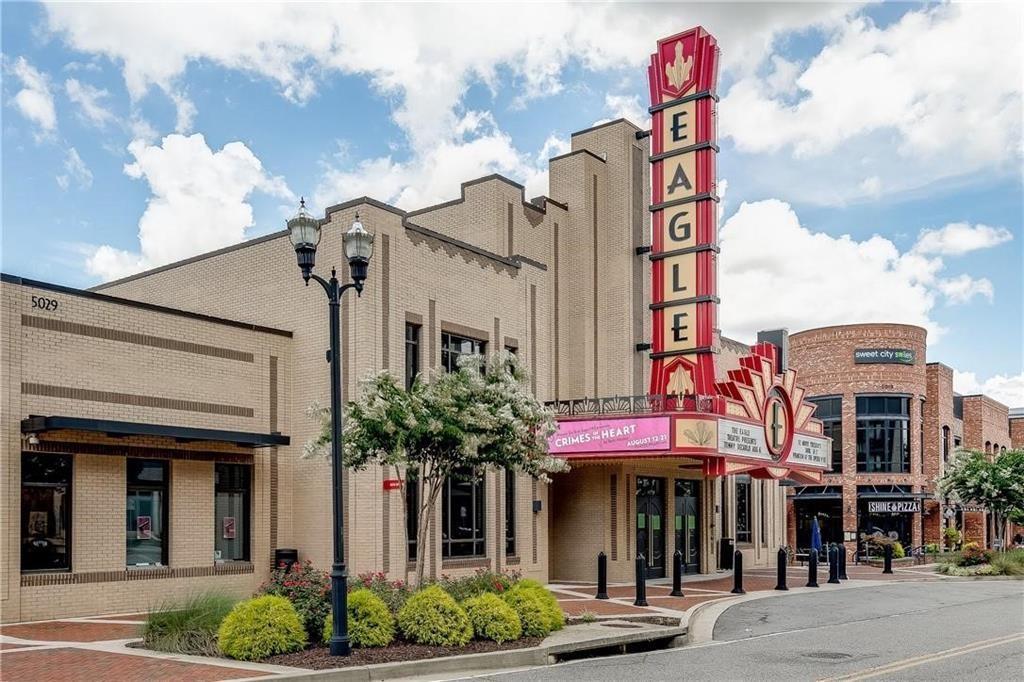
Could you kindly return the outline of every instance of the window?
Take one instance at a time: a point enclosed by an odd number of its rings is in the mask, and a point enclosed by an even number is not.
[[[949,426],[942,426],[942,458],[943,462],[948,462],[951,451],[950,436],[951,434]]]
[[[70,554],[72,456],[61,455],[22,453],[21,519],[21,571],[54,570],[68,571],[71,567]]]
[[[419,518],[419,482],[416,468],[407,469],[405,487],[407,546],[407,560],[415,561],[417,554],[418,524]]]
[[[857,422],[857,471],[865,473],[910,473],[909,423],[909,399],[905,397],[881,396],[870,396],[856,398]]]
[[[721,501],[721,513],[722,533],[724,537],[731,532],[728,503],[729,502],[727,492],[727,478],[723,476],[720,480],[719,496]]]
[[[154,566],[167,565],[168,544],[167,539],[168,479],[168,462],[157,460],[127,459],[126,561],[127,566]]]
[[[818,406],[813,416],[823,421],[823,435],[832,438],[832,450],[831,455],[832,473],[841,473],[843,469],[842,416],[842,397],[830,397],[828,398],[812,398],[807,401]]]
[[[405,385],[407,390],[410,389],[420,370],[420,338],[421,326],[413,323],[406,323],[405,334]]]
[[[752,543],[752,534],[750,514],[751,489],[752,485],[749,476],[737,476],[735,484],[736,494],[736,543]]]
[[[506,469],[505,474],[505,534],[506,538],[505,547],[506,556],[516,556],[516,500],[515,471]]]
[[[954,436],[953,440],[954,446],[954,450],[958,449],[962,446],[962,441],[961,437],[957,436]]]
[[[763,546],[767,544],[767,538],[768,534],[767,530],[769,511],[769,490],[767,481],[761,481],[761,494],[760,498],[761,502],[760,509],[760,542]]]
[[[215,561],[248,561],[250,557],[250,515],[251,467],[246,465],[217,463],[215,469]]]
[[[484,501],[484,482],[471,469],[465,468],[458,471],[445,481],[442,510],[442,554],[443,558],[485,556]]]
[[[505,351],[513,355],[518,355],[518,348],[513,346],[505,346]]]
[[[458,370],[458,359],[465,355],[481,355],[485,353],[486,342],[459,336],[445,332],[442,335],[442,343],[441,366],[449,372]]]

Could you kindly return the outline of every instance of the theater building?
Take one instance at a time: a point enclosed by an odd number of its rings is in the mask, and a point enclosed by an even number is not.
[[[944,526],[961,528],[967,540],[991,545],[990,518],[981,507],[955,505],[940,496],[935,485],[957,447],[997,452],[1010,442],[1008,408],[984,395],[961,396],[953,392],[953,369],[938,362],[926,362],[926,329],[898,324],[858,324],[820,328],[793,334],[790,338],[790,361],[798,370],[826,434],[832,437],[831,471],[825,474],[821,485],[791,487],[787,503],[789,545],[808,548],[812,521],[817,517],[824,542],[845,542],[849,550],[859,549],[861,533],[895,533],[906,548],[941,542]]]
[[[427,537],[418,539],[392,479],[378,467],[344,475],[346,558],[350,575],[381,570],[393,578],[410,577],[417,542],[427,542],[427,576],[513,568],[540,580],[594,580],[597,552],[607,553],[612,580],[630,580],[636,555],[644,554],[652,578],[665,573],[677,548],[691,571],[712,572],[721,562],[722,540],[734,543],[753,564],[765,564],[786,535],[782,478],[820,483],[830,445],[784,353],[784,335],[767,335],[752,347],[723,339],[717,331],[714,105],[718,50],[708,33],[696,29],[660,42],[651,69],[653,133],[621,119],[574,133],[570,152],[549,160],[550,196],[527,198],[522,185],[497,175],[466,181],[451,201],[407,211],[364,196],[325,209],[317,269],[345,266],[340,237],[357,217],[375,236],[376,249],[362,295],[343,297],[341,370],[345,396],[352,397],[366,374],[386,369],[408,380],[427,369],[453,368],[460,354],[513,351],[529,370],[531,391],[558,410],[560,425],[551,449],[573,466],[549,485],[505,471],[483,471],[476,480],[448,484]],[[304,445],[320,431],[306,410],[329,396],[327,304],[319,289],[304,287],[287,234],[281,231],[82,291],[5,274],[2,281],[3,403],[0,606],[4,622],[140,610],[169,598],[212,589],[245,596],[269,576],[276,548],[296,548],[300,558],[327,568],[331,555],[330,462],[302,457]],[[584,433],[597,434],[593,446],[582,443]]]

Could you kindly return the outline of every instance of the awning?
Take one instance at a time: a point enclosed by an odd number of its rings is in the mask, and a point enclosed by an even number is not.
[[[896,500],[907,499],[931,499],[932,495],[928,493],[896,492],[857,492],[857,499]]]
[[[800,486],[795,488],[794,493],[791,497],[794,501],[819,500],[842,500],[842,489],[838,486]]]
[[[290,444],[290,437],[277,432],[269,433],[258,433],[156,424],[57,416],[39,416],[33,415],[21,421],[21,432],[35,434],[57,430],[73,430],[95,432],[116,436],[138,435],[143,436],[156,436],[173,438],[179,442],[211,441],[232,443],[244,447],[265,447]]]

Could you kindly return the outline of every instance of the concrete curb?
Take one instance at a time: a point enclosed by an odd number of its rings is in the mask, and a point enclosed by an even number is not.
[[[545,666],[558,662],[561,657],[605,648],[626,648],[631,645],[642,643],[666,641],[668,648],[684,644],[687,631],[686,626],[675,626],[606,636],[575,642],[565,642],[511,650],[428,659],[342,668],[310,672],[300,671],[274,678],[313,682],[368,682],[418,676],[431,676],[470,671],[490,670]]]

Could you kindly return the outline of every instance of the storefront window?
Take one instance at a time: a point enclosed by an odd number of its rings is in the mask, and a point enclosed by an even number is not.
[[[247,465],[233,464],[215,464],[215,561],[248,561],[250,557],[249,537],[250,515],[251,468]]]
[[[441,365],[447,371],[451,372],[458,370],[458,359],[465,355],[484,355],[486,342],[459,336],[445,332],[442,336],[442,346]]]
[[[871,396],[856,398],[857,420],[857,471],[863,473],[910,473],[909,423],[908,397]]]
[[[70,553],[72,456],[62,455],[22,453],[21,519],[21,571],[52,570],[71,570]]]
[[[462,469],[446,480],[443,494],[442,517],[442,545],[444,558],[459,557],[485,556],[484,513],[484,482],[469,469]]]
[[[405,333],[405,385],[407,390],[411,387],[420,371],[420,338],[421,326],[413,323],[407,323]]]
[[[157,460],[127,459],[126,559],[126,565],[131,566],[156,566],[167,565],[168,544],[167,539],[168,477],[168,462]]]
[[[817,405],[814,416],[823,422],[823,435],[832,439],[832,448],[831,455],[832,473],[841,473],[843,469],[842,414],[842,397],[829,397],[827,398],[812,398],[807,401]]]
[[[748,476],[745,475],[736,477],[736,539],[737,543],[752,543],[751,518],[750,520],[751,510],[750,506],[751,498],[751,480]]]
[[[505,470],[505,510],[506,556],[516,556],[516,501],[515,472],[511,470]]]

